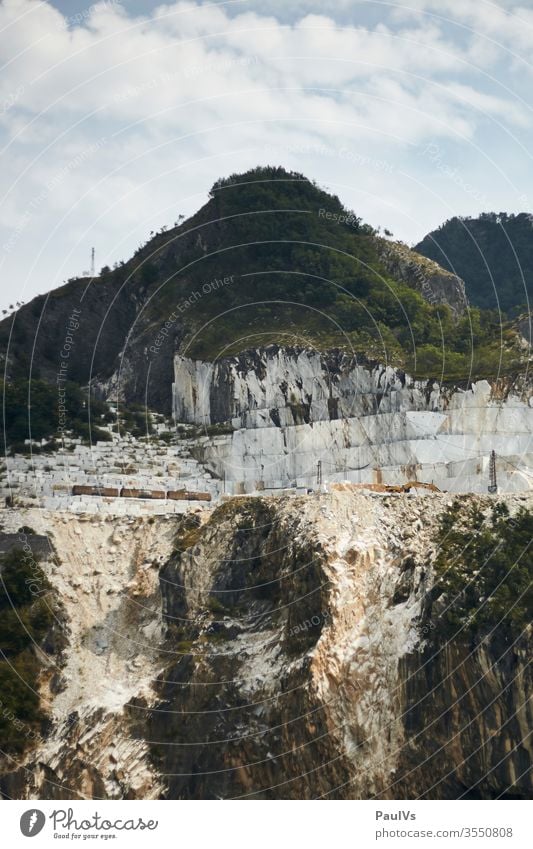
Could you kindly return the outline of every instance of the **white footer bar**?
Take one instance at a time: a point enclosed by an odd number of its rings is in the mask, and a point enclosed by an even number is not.
[[[532,803],[513,801],[422,801],[414,802],[334,801],[255,801],[221,805],[215,801],[42,801],[34,802],[6,801],[1,804],[2,844],[8,848],[22,846],[45,847],[77,844],[124,847],[215,847],[219,849],[277,849],[283,847],[326,847],[330,849],[366,849],[370,847],[407,847],[411,849],[473,847],[520,849],[533,846]]]

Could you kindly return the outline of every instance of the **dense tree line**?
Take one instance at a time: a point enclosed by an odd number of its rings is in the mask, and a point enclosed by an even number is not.
[[[44,404],[38,400],[47,390],[36,381],[54,383],[57,370],[57,340],[74,305],[84,296],[82,327],[70,360],[69,377],[82,386],[97,376],[108,379],[124,357],[134,372],[128,391],[128,401],[145,402],[147,387],[159,409],[169,406],[172,359],[175,349],[193,357],[209,359],[272,343],[306,345],[322,349],[339,346],[369,359],[401,367],[417,376],[455,382],[521,370],[516,334],[509,322],[502,321],[493,298],[480,295],[474,283],[466,281],[473,308],[457,320],[447,306],[431,304],[410,285],[392,277],[381,261],[383,242],[374,230],[331,194],[297,173],[270,166],[219,180],[211,190],[209,202],[187,221],[178,220],[175,228],[155,234],[127,263],[103,273],[85,293],[86,281],[74,281],[21,309],[14,322],[0,323],[0,348],[5,348],[6,373],[15,387],[5,409],[11,408],[7,442],[29,438],[26,379],[36,388],[31,430],[37,439],[51,431],[57,403],[52,394]],[[489,236],[484,254],[501,263],[498,279],[504,307],[525,300],[514,291],[513,265]],[[478,226],[497,229],[499,236],[520,226],[520,253],[525,258],[530,229],[529,219],[487,215]],[[75,431],[88,438],[88,412],[77,409],[78,399],[74,392],[69,417]],[[477,222],[449,222],[458,253],[465,239],[465,225],[478,227]],[[144,426],[133,409],[128,425],[141,434]],[[35,353],[29,358],[28,339],[35,339]],[[435,258],[450,268],[442,252]],[[449,231],[448,224],[440,232],[443,239]]]
[[[427,235],[414,249],[461,277],[465,282],[468,299],[473,305],[485,309],[500,309],[511,316],[526,310],[533,291],[533,216],[523,213],[515,215],[491,212],[482,214],[477,218],[467,218],[455,217],[445,222],[441,227]]]

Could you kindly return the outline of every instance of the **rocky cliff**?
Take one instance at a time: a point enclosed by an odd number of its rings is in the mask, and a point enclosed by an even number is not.
[[[53,690],[46,685],[50,672],[43,679],[41,700],[47,716],[37,746],[31,745],[25,770],[16,770],[17,757],[2,758],[2,791],[10,797],[55,798],[132,798],[151,798],[160,794],[162,786],[151,765],[148,745],[133,732],[134,702],[139,700],[138,712],[144,717],[154,678],[159,673],[162,624],[158,570],[171,554],[174,529],[162,516],[158,520],[103,516],[78,516],[37,509],[3,512],[2,525],[15,529],[25,522],[48,536],[58,556],[44,563],[45,572],[66,613],[62,629],[67,641],[64,651],[47,662],[55,673]]]
[[[232,357],[224,357],[213,362],[196,361],[178,355],[175,359],[175,376],[173,388],[175,421],[202,424],[229,422],[236,428],[285,427],[307,423],[344,419],[373,414],[422,409],[437,410],[441,407],[439,385],[435,382],[416,382],[399,369],[377,365],[359,364],[357,357],[340,350],[321,352],[310,349],[272,345],[267,348],[249,350]]]
[[[62,686],[41,694],[50,718],[21,763],[3,763],[2,793],[19,798],[425,798],[531,798],[530,673],[531,633],[527,628],[510,640],[494,622],[484,638],[472,640],[461,627],[447,632],[435,568],[443,513],[449,509],[449,495],[389,498],[355,493],[346,486],[327,494],[293,498],[258,497],[232,500],[207,514],[133,521],[53,515],[32,509],[11,517],[5,530],[22,522],[48,528],[60,561],[47,567],[50,582],[63,600],[67,621]],[[469,496],[462,503],[486,513],[495,503],[494,498]],[[507,496],[511,518],[521,506],[532,506],[531,496]]]
[[[431,302],[437,304],[447,304],[452,310],[456,317],[461,315],[468,306],[468,301],[464,282],[447,264],[444,268],[435,261],[435,257],[431,258],[408,248],[404,243],[381,239],[379,243],[381,247],[380,257],[388,272],[396,279],[405,281]]]
[[[437,484],[441,489],[453,491],[486,491],[490,452],[497,452],[500,487],[504,492],[531,488],[533,415],[531,386],[494,381],[479,381],[467,387],[443,386],[437,380],[417,381],[401,370],[365,362],[336,349],[325,352],[274,345],[209,362],[176,356],[173,401],[175,420],[205,425],[226,424],[221,434],[201,437],[193,449],[196,456],[209,470],[241,492],[295,485],[307,488],[316,482],[317,464],[321,463],[323,480],[336,481],[400,483],[415,479]]]

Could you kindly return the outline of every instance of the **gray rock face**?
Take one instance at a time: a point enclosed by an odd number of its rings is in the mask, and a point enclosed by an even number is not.
[[[466,390],[442,387],[435,381],[420,382],[391,367],[363,365],[341,351],[320,352],[273,346],[210,363],[175,357],[174,412],[176,420],[203,425],[230,424],[234,433],[199,437],[192,453],[214,475],[228,482],[228,491],[247,492],[295,485],[308,488],[316,482],[318,461],[323,465],[323,480],[334,481],[401,483],[414,479],[435,484],[448,491],[487,491],[489,454],[496,450],[501,491],[515,491],[531,488],[530,466],[533,462],[533,412],[530,387],[514,391],[481,380]]]
[[[457,641],[441,645],[437,651],[417,651],[401,659],[400,670],[405,689],[405,726],[409,742],[402,751],[400,759],[400,775],[404,771],[409,777],[409,792],[421,798],[475,799],[492,798],[518,799],[531,798],[533,791],[530,777],[533,752],[529,730],[533,720],[529,692],[532,684],[527,665],[527,640],[516,645],[500,645],[494,639],[474,648]],[[400,781],[391,785],[406,797],[406,786]]]
[[[16,549],[22,549],[28,545],[32,555],[45,557],[50,554],[50,543],[48,539],[45,535],[12,533],[8,534],[0,533],[0,557]]]
[[[524,341],[528,346],[532,346],[532,318],[531,314],[524,317],[520,317],[518,321],[518,328],[521,335]]]
[[[405,282],[416,290],[427,300],[431,303],[448,305],[456,316],[462,314],[468,305],[464,281],[459,277],[444,269],[434,261],[410,249],[404,244],[400,242],[392,242],[382,239],[379,243],[381,247],[380,258],[388,272],[396,279]]]
[[[191,360],[178,355],[175,359],[175,379],[173,387],[175,421],[209,425],[230,421],[235,428],[283,427],[376,414],[412,410],[438,410],[441,405],[438,383],[415,382],[401,370],[379,365],[372,367],[360,365],[355,357],[336,350],[323,353],[304,349],[271,346],[219,360],[213,363]]]
[[[0,792],[15,798],[207,799],[245,797],[265,799],[358,798],[531,798],[531,678],[528,666],[532,645],[527,631],[515,644],[491,639],[471,645],[460,630],[446,637],[428,599],[435,587],[434,566],[440,519],[450,500],[440,493],[421,499],[371,496],[340,488],[328,494],[291,499],[261,497],[231,500],[204,517],[126,524],[60,516],[48,518],[61,562],[49,576],[64,601],[69,623],[64,689],[41,694],[51,716],[39,739],[17,767],[10,761],[0,767]],[[533,504],[529,495],[505,498],[511,513]],[[487,497],[467,496],[463,505],[487,510],[495,503]],[[99,575],[92,576],[91,554],[103,562]],[[24,516],[36,523],[38,510]],[[109,551],[109,534],[117,551]]]

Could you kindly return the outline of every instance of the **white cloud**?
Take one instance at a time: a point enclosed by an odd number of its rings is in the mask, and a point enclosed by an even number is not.
[[[291,23],[279,23],[275,2],[264,7],[268,14],[260,14],[252,3],[231,7],[184,2],[161,6],[150,15],[130,17],[118,3],[95,4],[79,26],[66,27],[64,17],[50,5],[32,0],[6,0],[0,7],[0,127],[5,145],[0,183],[0,259],[3,279],[27,288],[26,296],[46,290],[85,265],[89,247],[95,242],[102,263],[126,257],[152,227],[172,222],[180,212],[191,212],[202,202],[211,183],[222,174],[277,160],[336,187],[336,191],[362,214],[379,224],[380,211],[401,236],[419,235],[439,218],[438,205],[415,208],[405,173],[420,176],[419,146],[436,141],[456,146],[477,145],[479,130],[501,125],[514,134],[529,126],[530,112],[485,73],[494,63],[492,48],[481,49],[477,38],[460,42],[436,19],[422,13],[437,7],[431,0],[417,0],[419,18],[397,21],[386,11],[379,22],[362,26],[356,15],[357,3],[300,3],[302,16]],[[457,187],[448,182],[440,188],[452,202]],[[351,13],[351,20],[334,18],[339,11]],[[469,5],[461,20],[477,14]],[[471,72],[474,61],[480,61],[480,74]],[[372,161],[389,163],[389,169],[372,165]],[[459,212],[466,199],[457,198]]]

